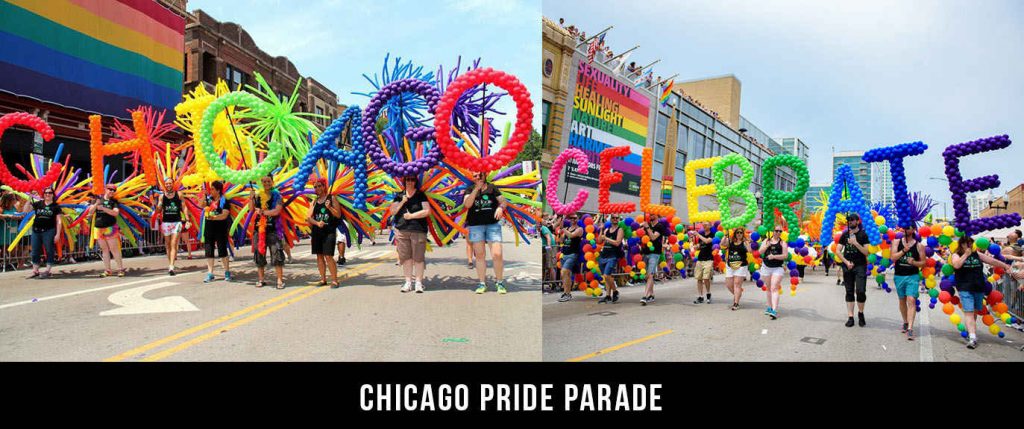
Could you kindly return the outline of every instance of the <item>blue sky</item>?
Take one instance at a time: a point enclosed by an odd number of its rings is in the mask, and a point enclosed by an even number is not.
[[[540,0],[487,1],[481,0],[407,1],[335,0],[245,0],[238,2],[218,0],[189,0],[188,10],[202,9],[218,20],[238,23],[247,30],[261,49],[270,54],[288,56],[304,76],[311,76],[335,92],[341,104],[365,106],[368,99],[351,92],[368,92],[371,87],[361,74],[379,73],[386,53],[425,66],[425,70],[434,71],[443,63],[446,71],[462,56],[464,65],[478,57],[482,58],[481,65],[502,70],[517,76],[531,91],[535,103],[534,128],[540,129],[540,32],[541,11]],[[509,115],[507,120],[514,121],[514,109],[511,103],[501,105]]]
[[[947,145],[1005,133],[1015,142],[1008,149],[971,156],[960,162],[964,178],[998,173],[1004,190],[1024,181],[1024,169],[1017,165],[1024,156],[1024,2],[1011,0],[963,1],[825,1],[781,0],[651,1],[637,2],[590,0],[586,1],[545,1],[543,14],[556,21],[560,17],[592,34],[610,25],[616,26],[605,39],[616,53],[640,44],[631,59],[643,65],[660,58],[653,74],[667,77],[680,72],[679,81],[733,73],[742,83],[741,114],[772,137],[799,136],[811,147],[809,167],[812,183],[831,181],[831,151],[859,150],[921,140],[930,147],[925,154],[906,160],[909,189],[928,192],[937,200],[950,200],[946,183],[927,179],[944,176],[941,152]]]

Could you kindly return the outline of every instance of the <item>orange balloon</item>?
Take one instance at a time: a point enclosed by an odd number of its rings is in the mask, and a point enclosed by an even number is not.
[[[994,317],[990,314],[986,314],[983,318],[982,320],[985,325],[988,326],[992,325],[994,322]]]
[[[943,306],[943,312],[948,315],[952,315],[954,311],[954,306],[950,301],[949,303],[945,303]]]

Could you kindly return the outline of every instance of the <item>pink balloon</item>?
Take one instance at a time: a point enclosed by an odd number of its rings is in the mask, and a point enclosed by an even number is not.
[[[574,213],[581,209],[589,196],[588,191],[582,189],[578,190],[577,196],[568,204],[562,204],[557,197],[557,191],[558,179],[565,164],[570,158],[576,160],[578,172],[584,174],[588,173],[589,165],[588,160],[583,151],[575,148],[570,148],[558,156],[552,164],[548,180],[546,192],[546,197],[549,205],[556,214],[563,215]]]

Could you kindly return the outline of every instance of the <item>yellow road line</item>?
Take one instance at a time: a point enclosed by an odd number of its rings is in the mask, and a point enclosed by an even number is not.
[[[307,292],[311,289],[318,290],[326,290],[327,286],[322,288],[314,286],[303,286],[294,290],[210,321],[204,323],[169,336],[152,342],[104,360],[104,362],[116,362],[124,360],[182,338],[215,326],[251,312],[275,303],[301,293]],[[347,273],[339,273],[339,282],[343,276],[349,277],[354,274],[360,274],[382,263],[378,263],[361,270],[357,270]]]
[[[599,351],[570,359],[567,362],[578,362],[589,359],[615,351],[623,348],[644,342],[662,336],[672,333],[674,331],[670,329],[654,334],[617,345],[603,349]]]

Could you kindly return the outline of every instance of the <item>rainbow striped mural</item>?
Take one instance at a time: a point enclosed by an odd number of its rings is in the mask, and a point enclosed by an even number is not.
[[[627,80],[619,80],[591,65],[584,59],[578,59],[576,86],[573,101],[568,144],[585,152],[590,161],[589,172],[585,176],[575,172],[574,166],[567,175],[566,181],[594,188],[598,187],[599,165],[599,153],[606,148],[616,146],[629,146],[632,153],[626,157],[613,159],[612,169],[623,174],[623,181],[611,186],[612,191],[632,195],[639,195],[641,167],[641,153],[646,144],[648,129],[648,116],[652,101],[640,92]]]
[[[61,105],[110,116],[128,118],[127,110],[143,105],[171,110],[181,100],[183,81],[184,19],[152,0],[0,0],[0,90]]]

